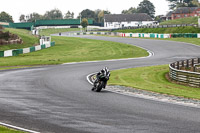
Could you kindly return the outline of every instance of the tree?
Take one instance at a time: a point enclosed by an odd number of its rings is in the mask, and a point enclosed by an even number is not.
[[[200,7],[200,2],[197,0],[193,0],[191,3],[196,6],[199,7]]]
[[[104,10],[104,15],[107,14],[111,14],[111,12],[107,10]]]
[[[103,14],[101,12],[103,11],[99,9],[98,9],[93,12],[95,12],[95,16],[94,21],[99,23],[100,22],[100,18],[99,17],[101,16],[98,16]],[[100,14],[100,13],[101,13],[101,14]]]
[[[35,22],[35,20],[40,20],[44,17],[43,16],[37,13],[31,13],[29,16],[29,20],[28,18],[27,22]]]
[[[103,11],[99,12],[98,16],[98,20],[99,24],[101,22],[103,22],[104,15],[104,11],[102,10]]]
[[[174,10],[175,9],[179,7],[195,7],[199,6],[199,4],[198,0],[166,0],[170,2],[170,6],[169,4],[170,9]]]
[[[21,22],[26,22],[25,15],[23,14],[21,14],[19,20]]]
[[[3,11],[3,12],[0,13],[0,21],[7,22],[14,22],[12,16],[11,16],[7,13]]]
[[[127,10],[123,10],[122,13],[123,14],[131,14],[139,12],[137,10],[137,8],[132,7]]]
[[[158,23],[163,22],[162,16],[163,17],[165,16],[163,15],[159,15],[155,17],[155,21],[156,21],[160,22]]]
[[[74,13],[72,11],[72,14],[69,10],[65,15],[65,17],[63,18],[68,19],[73,19],[74,17]]]
[[[95,12],[91,10],[87,9],[86,9],[82,11],[81,14],[81,18],[84,18],[91,19],[95,20]]]
[[[35,20],[39,20],[43,19],[43,16],[37,13],[32,13],[30,14],[25,16],[24,14],[21,15],[19,19],[21,23],[22,22],[35,22]]]
[[[139,5],[137,9],[137,12],[140,13],[146,13],[153,18],[154,18],[155,12],[155,6],[152,4],[154,3],[152,3],[148,0],[143,0]]]
[[[47,19],[63,19],[63,16],[61,11],[57,9],[52,9],[54,10],[48,11],[44,14],[44,18]]]
[[[88,20],[85,18],[83,18],[81,24],[81,25],[85,30],[87,28],[88,24]]]

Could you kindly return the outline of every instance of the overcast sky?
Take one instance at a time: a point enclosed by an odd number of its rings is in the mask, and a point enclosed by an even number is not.
[[[26,15],[34,12],[38,13],[42,15],[47,11],[49,11],[56,8],[57,9],[61,10],[63,14],[67,12],[68,10],[75,13],[75,17],[77,17],[80,12],[85,9],[96,10],[94,9],[108,10],[113,14],[120,14],[122,10],[128,9],[131,7],[137,7],[142,0],[1,0],[0,8],[0,12],[4,11],[10,14],[15,22],[19,22],[19,18],[21,14],[25,14]],[[167,13],[168,10],[169,12],[169,6],[168,8],[169,3],[165,0],[149,0],[154,4],[156,13],[156,15],[163,15]]]

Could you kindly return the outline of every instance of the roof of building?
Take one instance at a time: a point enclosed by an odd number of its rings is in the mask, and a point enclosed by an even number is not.
[[[126,21],[124,22],[129,21],[153,21],[153,20],[150,16],[145,13],[136,13],[132,14],[106,14],[105,17],[105,22],[122,22]]]
[[[166,15],[166,17],[171,17],[171,16],[173,12],[174,11],[169,11]]]
[[[200,7],[180,7],[178,8],[174,11],[172,12],[175,14],[180,14],[185,13],[183,14],[187,13],[191,13],[196,10],[199,9],[200,9]]]

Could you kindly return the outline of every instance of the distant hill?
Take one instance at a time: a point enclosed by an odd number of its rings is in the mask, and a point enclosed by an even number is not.
[[[188,18],[183,18],[174,20],[170,20],[166,21],[160,23],[160,25],[167,25],[180,24],[198,24],[198,17],[186,17]]]

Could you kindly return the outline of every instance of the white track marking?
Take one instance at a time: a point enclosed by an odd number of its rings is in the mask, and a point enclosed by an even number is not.
[[[22,131],[32,133],[41,133],[39,132],[35,132],[37,131],[30,130],[23,128],[11,125],[4,123],[0,122],[0,125],[11,128]]]

